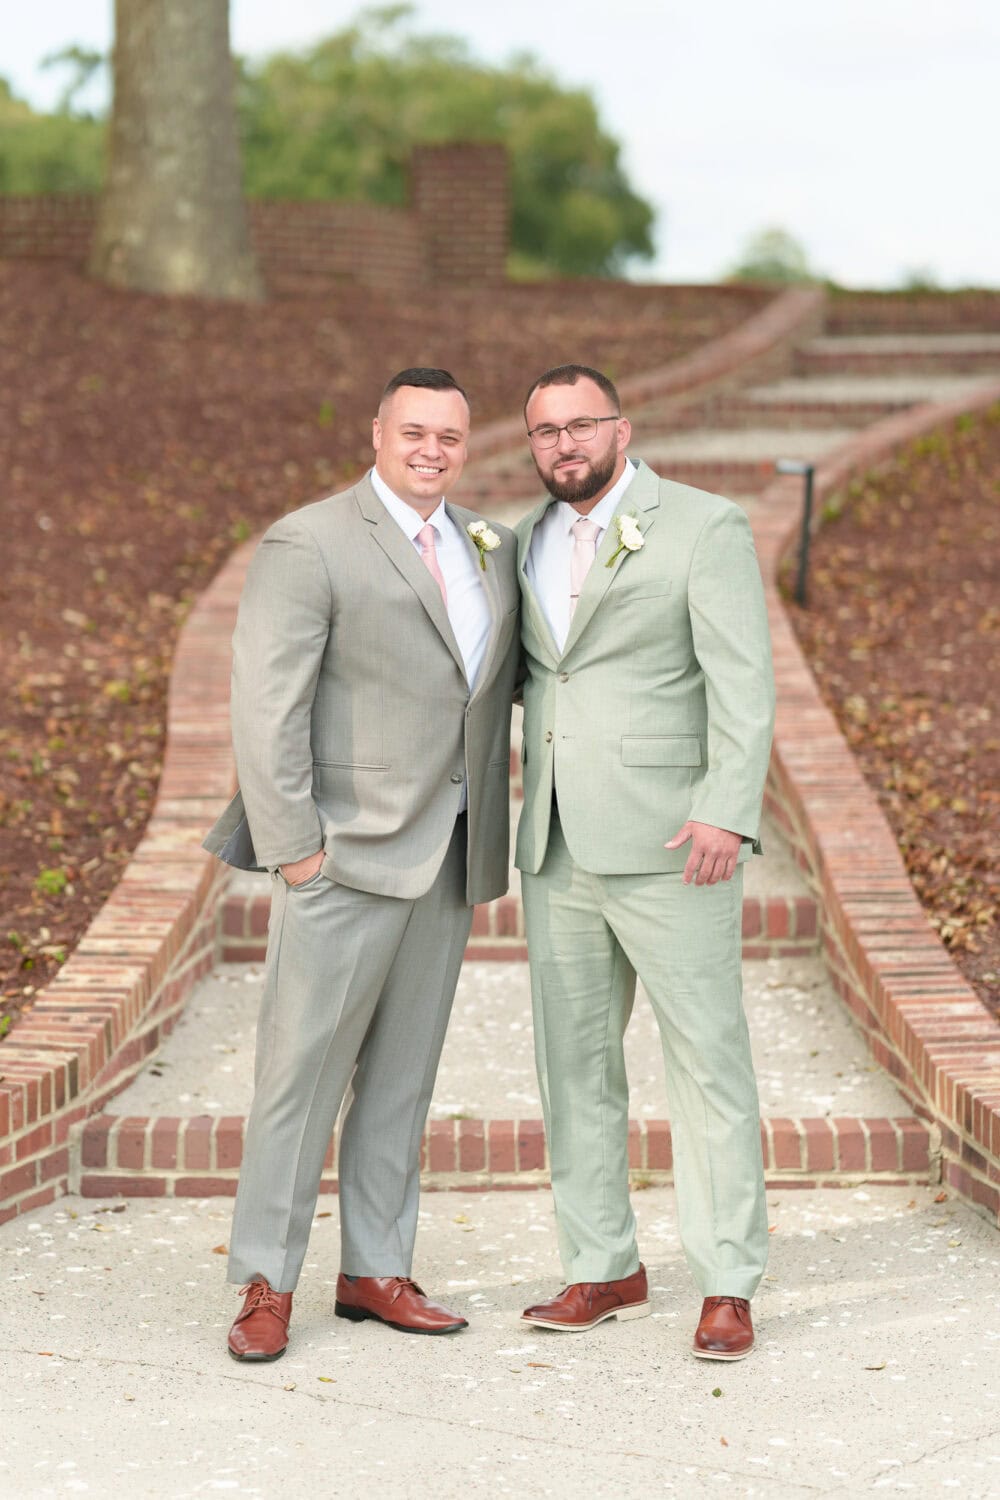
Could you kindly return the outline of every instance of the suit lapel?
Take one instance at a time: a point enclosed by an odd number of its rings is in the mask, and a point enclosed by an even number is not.
[[[534,529],[553,502],[550,498],[543,502],[527,519],[523,526],[518,528],[518,578],[527,612],[533,631],[539,645],[549,656],[553,665],[559,660],[559,653],[543,610],[532,586],[527,570],[527,562]]]
[[[463,657],[453,632],[439,587],[413,545],[379,499],[366,475],[354,489],[359,511],[370,525],[373,539],[391,563],[412,587],[464,676],[465,669]]]
[[[583,585],[565,642],[562,655],[568,654],[590,621],[629,555],[627,549],[621,549],[613,562],[609,561],[619,548],[620,538],[614,517],[635,512],[639,529],[645,535],[654,522],[659,505],[659,478],[644,463],[640,463],[635,477],[626,490],[614,512]]]

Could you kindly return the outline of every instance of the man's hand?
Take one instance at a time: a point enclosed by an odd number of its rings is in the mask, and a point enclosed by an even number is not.
[[[664,847],[672,850],[691,840],[692,846],[683,873],[683,883],[711,884],[731,879],[736,868],[737,858],[742,840],[740,834],[696,821],[688,821]]]
[[[318,872],[325,856],[325,852],[322,848],[314,854],[292,863],[280,866],[280,873],[289,885],[294,886],[302,884]]]

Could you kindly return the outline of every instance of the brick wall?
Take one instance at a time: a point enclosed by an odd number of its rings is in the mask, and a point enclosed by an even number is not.
[[[80,266],[85,264],[96,217],[97,199],[91,195],[64,195],[21,197],[0,195],[0,258],[56,259]]]
[[[951,293],[933,292],[837,292],[829,300],[826,331],[831,334],[862,334],[981,333],[1000,330],[1000,291],[973,289]]]
[[[412,154],[410,166],[410,202],[424,238],[436,281],[488,283],[504,280],[509,220],[509,198],[507,156],[503,146],[453,144],[418,147]]]
[[[277,295],[316,291],[346,280],[391,292],[438,281],[498,282],[504,280],[508,230],[508,170],[505,150],[500,146],[454,145],[416,149],[411,162],[411,205],[407,208],[356,202],[292,202],[253,199],[248,205],[252,240],[268,291]],[[0,196],[0,258],[57,259],[81,268],[86,264],[97,211],[97,198],[84,194],[26,197]]]

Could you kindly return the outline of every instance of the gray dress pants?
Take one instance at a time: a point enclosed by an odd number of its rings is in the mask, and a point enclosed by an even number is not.
[[[296,888],[274,874],[264,993],[258,1025],[254,1092],[231,1234],[228,1279],[238,1284],[263,1275],[276,1291],[294,1290],[306,1251],[327,1148],[348,1085],[352,1094],[341,1133],[338,1170],[342,1250],[341,1270],[355,1276],[410,1275],[418,1209],[420,1144],[472,916],[465,900],[466,818],[459,817],[446,858],[430,891],[413,901],[387,897],[339,885],[319,874]]]

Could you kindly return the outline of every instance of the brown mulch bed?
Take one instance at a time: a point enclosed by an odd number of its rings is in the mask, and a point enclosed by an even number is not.
[[[813,548],[808,611],[788,606],[810,664],[896,835],[916,891],[959,968],[993,1013],[1000,1018],[1000,864],[997,856],[1000,815],[1000,414],[1000,405],[978,418],[966,418],[909,446],[885,476],[853,485],[840,514],[821,527]]]
[[[703,288],[641,288],[589,283],[420,293],[397,299],[352,288],[247,307],[115,293],[64,267],[0,261],[0,836],[0,1036],[56,971],[114,885],[142,832],[152,806],[163,751],[166,686],[175,638],[191,603],[235,544],[284,512],[340,485],[370,462],[370,422],[387,376],[411,364],[446,365],[469,390],[476,423],[516,414],[531,376],[568,358],[598,365],[619,378],[658,366],[731,329],[767,301],[766,293]]]

